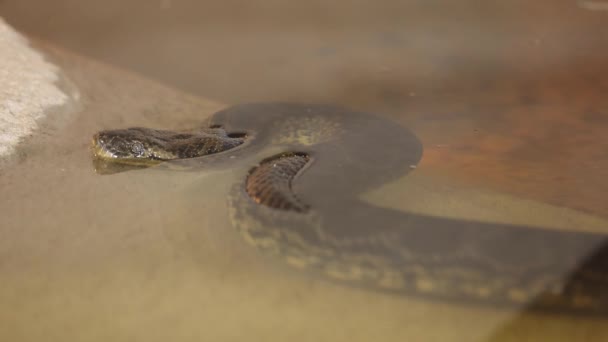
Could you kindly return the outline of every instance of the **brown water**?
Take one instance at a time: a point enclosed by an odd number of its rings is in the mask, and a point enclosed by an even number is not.
[[[0,12],[10,23],[30,34],[94,57],[134,70],[200,96],[227,103],[276,99],[332,102],[377,112],[393,119],[414,131],[425,144],[424,159],[413,174],[366,196],[366,200],[389,207],[450,217],[536,225],[548,228],[607,232],[608,209],[603,200],[608,189],[608,168],[606,50],[608,12],[586,10],[574,1],[509,2],[498,6],[473,2],[421,2],[249,3],[214,4],[190,1],[58,1],[0,0]],[[149,170],[101,177],[93,172],[87,145],[95,130],[136,125],[190,129],[223,104],[200,100],[129,75],[59,53],[50,53],[50,59],[62,66],[84,95],[82,110],[74,110],[71,124],[27,148],[23,161],[2,172],[0,210],[2,222],[0,249],[0,322],[7,323],[0,331],[3,340],[320,340],[343,341],[392,340],[441,341],[600,340],[608,334],[603,319],[425,300],[417,297],[388,295],[331,284],[313,276],[292,271],[277,260],[260,256],[229,226],[224,200],[231,173],[175,173]]]

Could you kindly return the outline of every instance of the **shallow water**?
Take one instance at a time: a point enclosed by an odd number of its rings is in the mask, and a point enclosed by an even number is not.
[[[181,24],[175,11],[191,12],[193,4],[172,1],[168,9],[142,7],[146,14],[135,20],[119,6],[100,5],[111,14],[97,13],[99,19],[86,26],[86,14],[99,8],[78,5],[85,17],[34,24],[25,1],[0,3],[6,18],[41,36],[44,28],[55,27],[46,37],[201,94],[231,103],[248,100],[285,99],[335,102],[380,113],[413,130],[425,144],[424,158],[412,174],[363,196],[372,203],[387,207],[446,217],[531,225],[552,229],[607,232],[608,209],[602,200],[608,188],[607,121],[603,62],[606,52],[595,45],[601,39],[606,15],[563,3],[501,8],[408,4],[427,16],[410,27],[385,8],[373,13],[363,4],[340,17],[341,28],[335,28],[316,11],[318,26],[297,18],[298,9],[287,10],[294,19],[263,22],[265,11],[251,8],[253,19],[231,27],[218,18],[207,30],[196,16]],[[81,108],[65,112],[71,118],[67,127],[52,130],[23,148],[21,161],[1,170],[0,187],[4,195],[0,201],[0,275],[0,321],[9,323],[0,333],[5,340],[254,340],[329,340],[333,341],[404,340],[443,341],[600,340],[608,335],[604,318],[528,312],[523,308],[502,308],[386,294],[331,283],[311,274],[298,272],[248,246],[229,224],[224,195],[235,180],[231,172],[197,173],[146,170],[103,176],[94,173],[88,148],[91,137],[97,130],[138,125],[176,129],[194,127],[223,104],[198,99],[125,73],[40,46],[83,93]],[[78,39],[74,27],[108,29],[104,34]],[[566,13],[575,13],[566,24],[557,19]],[[453,20],[439,21],[439,17],[451,11]],[[117,28],[107,27],[110,17],[118,22]],[[208,21],[213,15],[200,10]]]

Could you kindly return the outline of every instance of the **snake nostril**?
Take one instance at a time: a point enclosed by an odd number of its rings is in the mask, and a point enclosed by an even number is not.
[[[105,143],[105,134],[104,136],[103,132],[98,132],[100,133],[96,133],[93,137],[93,139],[96,143],[100,144]]]

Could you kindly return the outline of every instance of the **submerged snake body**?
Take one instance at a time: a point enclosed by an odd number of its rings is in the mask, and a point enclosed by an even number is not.
[[[242,170],[243,178],[236,183],[228,197],[231,221],[248,242],[269,253],[282,256],[293,267],[317,271],[333,279],[385,290],[421,294],[435,297],[487,301],[497,303],[531,303],[540,308],[580,310],[590,312],[608,312],[608,253],[604,247],[605,237],[598,234],[545,230],[528,227],[439,218],[380,208],[358,200],[358,194],[406,175],[422,156],[422,146],[414,135],[400,126],[372,115],[331,106],[272,103],[233,106],[213,115],[203,133],[209,134],[214,146],[231,146],[223,151],[211,148],[212,155],[172,161],[173,165],[201,170],[215,160],[228,164],[237,157],[255,164]],[[112,137],[122,130],[98,133],[95,144],[98,156],[107,157],[109,146],[100,142],[99,136]],[[134,140],[120,143],[128,151]],[[153,136],[159,131],[149,130],[146,134]],[[193,155],[177,155],[176,158],[189,158]],[[121,160],[110,153],[112,159]],[[225,132],[237,132],[231,136]]]

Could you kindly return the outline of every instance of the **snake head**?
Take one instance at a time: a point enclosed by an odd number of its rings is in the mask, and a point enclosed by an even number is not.
[[[96,158],[129,164],[155,164],[161,161],[171,159],[172,156],[168,153],[164,153],[155,146],[145,128],[130,128],[126,129],[102,131],[94,135],[93,140],[93,151]]]
[[[164,161],[201,157],[226,151],[241,145],[245,141],[246,133],[227,133],[223,128],[210,128],[192,132],[177,132],[136,127],[134,128],[102,131],[94,135],[92,144],[93,148],[94,159],[115,164],[143,166],[152,166]]]

